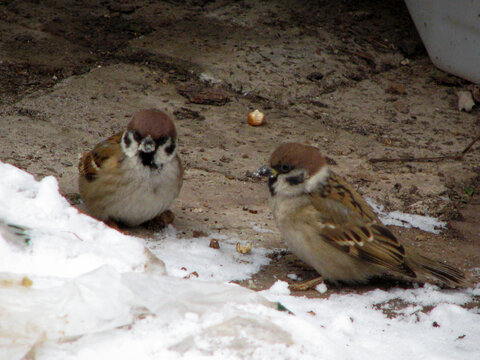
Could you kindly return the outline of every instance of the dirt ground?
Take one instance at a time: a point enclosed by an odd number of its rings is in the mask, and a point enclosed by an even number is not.
[[[271,264],[244,285],[257,289],[268,287],[277,279],[289,280],[286,274],[297,273],[307,278],[315,275],[284,249],[268,206],[266,185],[252,176],[252,172],[267,162],[270,153],[282,141],[295,141],[316,145],[327,155],[333,169],[347,178],[359,192],[392,210],[438,217],[448,222],[448,229],[438,236],[415,229],[393,228],[403,241],[436,258],[480,274],[480,142],[462,159],[431,162],[369,162],[371,158],[411,156],[421,157],[447,155],[460,151],[480,132],[480,109],[467,113],[457,111],[456,91],[467,88],[470,83],[439,71],[432,65],[420,40],[403,1],[293,1],[214,1],[202,0],[180,1],[9,0],[0,2],[0,159],[26,170],[40,179],[51,174],[59,180],[61,192],[74,204],[78,204],[77,165],[80,154],[108,136],[122,130],[135,111],[153,106],[173,114],[179,135],[180,153],[186,167],[184,186],[172,209],[176,215],[174,226],[189,237],[199,232],[228,234],[252,242],[253,246],[278,249]],[[248,112],[258,108],[268,116],[265,126],[251,128],[246,121]],[[207,92],[203,104],[193,103],[181,93],[190,90]],[[141,228],[131,230],[134,234],[149,237],[153,230]],[[352,291],[364,291],[368,287],[356,287]],[[333,287],[328,293],[344,289]],[[307,296],[321,296],[310,291]]]

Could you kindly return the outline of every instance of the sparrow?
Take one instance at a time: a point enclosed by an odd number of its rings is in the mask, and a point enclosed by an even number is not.
[[[312,280],[291,286],[293,289],[304,290],[311,288],[325,280],[335,283],[364,283],[374,277],[389,276],[394,278],[417,282],[431,282],[449,288],[468,286],[464,273],[449,265],[428,258],[419,254],[413,249],[403,245],[391,231],[384,225],[361,195],[341,177],[330,170],[325,159],[316,147],[296,143],[284,143],[273,152],[268,165],[261,168],[256,172],[261,176],[268,176],[268,186],[270,193],[270,203],[274,218],[284,240],[292,252],[303,261],[314,268],[321,276]]]
[[[126,130],[110,137],[96,145],[91,151],[84,153],[79,162],[79,192],[89,214],[96,218],[107,222],[111,221],[128,226],[136,226],[148,221],[162,214],[179,194],[183,180],[183,167],[176,150],[177,142],[177,134],[174,124],[168,115],[161,111],[154,109],[148,109],[136,113],[128,124]]]

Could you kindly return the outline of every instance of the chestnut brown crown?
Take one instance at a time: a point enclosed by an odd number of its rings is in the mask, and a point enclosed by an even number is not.
[[[167,114],[157,109],[145,109],[147,110],[142,110],[135,114],[127,126],[127,129],[136,131],[140,134],[142,138],[150,135],[155,140],[165,136],[169,136],[174,139],[176,139],[177,135],[173,122]]]
[[[272,154],[270,160],[270,167],[280,172],[286,172],[286,167],[290,167],[290,169],[305,169],[308,175],[311,176],[315,174],[323,167],[327,164],[325,159],[316,147],[292,142],[281,144]]]

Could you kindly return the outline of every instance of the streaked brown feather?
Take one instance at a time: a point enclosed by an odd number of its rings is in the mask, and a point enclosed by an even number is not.
[[[410,251],[410,258],[408,259],[416,268],[423,269],[423,273],[430,279],[438,279],[442,281],[444,285],[451,287],[458,287],[456,286],[468,287],[473,286],[473,282],[460,270],[450,265],[434,260],[428,258],[419,254]]]
[[[326,198],[328,197],[332,200],[337,201],[347,207],[362,218],[367,219],[373,222],[381,223],[377,216],[373,210],[357,191],[352,188],[345,180],[334,173],[330,171],[330,181],[318,191],[317,195],[321,195]]]
[[[323,226],[318,229],[320,236],[326,241],[335,247],[354,257],[364,260],[370,263],[384,267],[393,271],[401,273],[414,278],[415,274],[405,262],[405,249],[390,232],[391,237],[386,237],[384,232],[378,230],[384,228],[376,224],[365,224],[361,226],[354,224],[347,223],[342,225],[330,226]]]
[[[339,249],[352,256],[414,278],[415,274],[405,261],[405,250],[393,233],[384,226],[368,204],[352,187],[336,174],[332,173],[328,185],[311,194],[312,203],[320,218],[318,224],[323,224],[318,227],[319,234],[323,239]]]
[[[90,152],[85,152],[80,159],[78,167],[80,175],[86,178],[87,181],[94,181],[98,175],[98,171],[113,162],[107,160],[122,161],[118,156],[123,153],[119,148],[123,132],[121,132],[112,136],[96,145]]]

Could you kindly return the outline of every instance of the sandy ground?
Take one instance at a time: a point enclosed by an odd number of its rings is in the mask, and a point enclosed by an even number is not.
[[[438,236],[413,229],[393,228],[404,241],[435,257],[465,269],[480,269],[480,142],[461,160],[444,160],[436,162],[369,162],[371,158],[410,156],[435,156],[460,152],[480,130],[480,111],[458,112],[455,92],[468,87],[467,82],[437,70],[429,61],[403,1],[171,1],[31,1],[2,1],[0,9],[0,159],[33,173],[39,179],[50,174],[58,178],[62,192],[72,203],[78,204],[77,165],[80,154],[110,135],[122,130],[135,111],[152,106],[169,112],[175,120],[180,140],[180,154],[186,166],[184,188],[172,207],[176,217],[174,225],[189,237],[200,233],[233,235],[256,246],[279,249],[271,264],[246,285],[259,289],[268,287],[277,279],[287,280],[287,274],[308,272],[294,256],[285,252],[268,207],[266,185],[250,174],[266,162],[271,152],[282,141],[297,141],[318,146],[328,157],[333,169],[347,178],[357,190],[391,210],[434,216],[448,222],[448,229]],[[184,89],[208,91],[211,104],[195,104],[180,94]],[[267,114],[267,124],[253,128],[246,123],[247,113],[258,108]],[[151,229],[139,228],[130,231],[139,236],[151,236]]]

